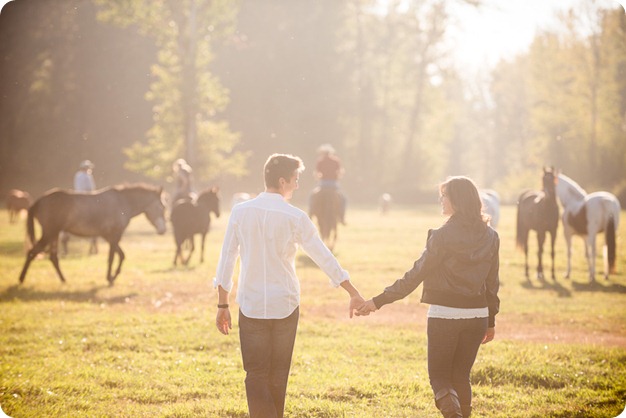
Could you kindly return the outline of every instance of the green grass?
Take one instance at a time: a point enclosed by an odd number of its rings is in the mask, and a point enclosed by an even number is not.
[[[24,259],[24,223],[10,224],[5,211],[0,222],[0,407],[11,417],[246,417],[247,413],[236,318],[232,335],[223,337],[214,327],[216,293],[211,284],[228,215],[216,220],[208,237],[204,265],[195,254],[189,267],[173,269],[174,244],[171,233],[158,237],[143,217],[134,218],[121,243],[127,257],[121,274],[112,288],[105,280],[107,244],[100,241],[100,254],[88,257],[88,241],[72,239],[69,255],[60,261],[68,283],[61,284],[49,260],[35,259],[22,286],[17,282]],[[472,373],[475,417],[616,417],[624,408],[626,397],[626,252],[624,246],[626,227],[622,221],[618,242],[618,274],[606,281],[599,276],[596,286],[589,286],[581,239],[575,240],[572,280],[564,280],[565,252],[561,229],[557,241],[557,283],[533,280],[530,286],[523,276],[523,256],[514,247],[514,207],[504,207],[501,222],[501,313],[497,318],[496,340],[482,347]],[[425,307],[419,303],[421,290],[365,318],[348,319],[346,292],[329,287],[328,280],[305,255],[299,255],[296,261],[303,292],[300,322],[286,404],[286,417],[438,417],[429,386],[426,364]],[[405,272],[422,251],[427,229],[443,222],[436,206],[399,207],[383,218],[374,208],[350,208],[347,227],[341,228],[335,254],[366,298],[375,295]],[[534,271],[536,260],[535,235],[531,233],[530,263]]]

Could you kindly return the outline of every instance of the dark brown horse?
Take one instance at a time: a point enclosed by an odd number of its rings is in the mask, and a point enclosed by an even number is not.
[[[144,185],[129,185],[127,186],[117,186],[90,193],[82,193],[53,189],[37,200],[28,210],[27,228],[31,243],[35,243],[34,218],[38,220],[42,229],[42,236],[28,253],[19,280],[21,284],[24,280],[30,263],[39,253],[50,247],[50,258],[61,281],[66,282],[60,269],[57,254],[59,231],[66,231],[78,236],[89,237],[102,236],[109,244],[107,279],[111,286],[119,274],[125,256],[119,245],[122,235],[132,218],[144,212],[159,234],[165,234],[166,226],[162,197],[162,189]],[[113,260],[116,253],[119,259],[115,273],[111,274]]]
[[[27,192],[16,189],[11,189],[8,193],[6,201],[6,206],[9,213],[9,219],[10,223],[14,223],[22,210],[28,210],[28,209],[32,203],[31,195]]]
[[[341,201],[342,197],[337,189],[332,188],[316,187],[311,196],[309,214],[312,219],[316,217],[318,222],[319,232],[322,239],[329,249],[333,249],[337,239],[337,228],[340,216],[342,202]]]
[[[176,246],[176,251],[174,261],[175,267],[179,258],[183,265],[187,265],[195,248],[194,239],[195,234],[201,234],[201,245],[200,262],[204,262],[204,253],[205,239],[210,227],[210,213],[213,212],[217,218],[220,214],[218,187],[214,187],[199,194],[198,198],[195,202],[187,199],[176,201],[172,209],[171,218]],[[185,258],[182,253],[182,247],[185,242],[190,244],[188,256]]]
[[[555,244],[556,236],[559,220],[559,210],[556,195],[555,187],[558,180],[554,169],[548,169],[544,168],[543,183],[543,191],[526,191],[520,195],[517,205],[517,233],[516,238],[517,246],[524,251],[525,257],[525,277],[530,283],[528,264],[528,238],[530,230],[535,230],[537,234],[538,251],[537,279],[544,280],[542,260],[543,248],[547,232],[550,232],[551,244],[552,270],[551,271],[553,281],[556,279],[554,263],[555,255]]]

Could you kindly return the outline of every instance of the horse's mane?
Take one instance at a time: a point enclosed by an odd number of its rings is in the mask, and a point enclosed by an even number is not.
[[[135,189],[142,189],[157,192],[162,188],[146,183],[124,183],[122,184],[114,185],[107,188],[112,190],[121,191]]]
[[[562,181],[569,187],[573,189],[582,196],[583,196],[587,195],[587,192],[577,183],[573,180],[567,176],[562,173],[558,175],[559,183]],[[558,183],[557,186],[558,188]]]

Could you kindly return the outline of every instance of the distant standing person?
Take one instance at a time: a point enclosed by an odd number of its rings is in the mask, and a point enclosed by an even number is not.
[[[79,170],[75,173],[74,177],[73,186],[74,191],[79,192],[93,192],[96,188],[95,181],[93,175],[94,164],[89,160],[85,160],[80,163]]]
[[[317,151],[318,155],[315,168],[315,175],[319,182],[319,189],[331,189],[336,190],[339,198],[339,221],[345,225],[346,198],[339,188],[339,179],[344,175],[344,169],[341,160],[336,154],[335,149],[329,144],[324,144],[319,147]],[[312,200],[310,204],[316,204]]]
[[[173,203],[180,199],[191,198],[193,191],[193,180],[192,167],[182,158],[175,161],[173,165],[173,169],[175,177],[175,189],[172,203]]]
[[[94,164],[89,160],[83,160],[80,164],[78,169],[75,174],[73,180],[73,191],[80,193],[90,193],[97,189],[93,175]],[[67,247],[70,237],[68,233],[62,232],[60,236],[60,240],[62,244],[64,254],[68,253]],[[97,237],[92,237],[90,243],[89,254],[98,254],[97,241]]]
[[[233,287],[233,275],[238,257],[241,257],[237,294],[237,301],[239,305],[239,330],[243,367],[246,372],[245,385],[250,418],[282,418],[284,414],[285,397],[299,317],[300,285],[295,269],[295,258],[299,245],[330,279],[332,286],[341,287],[350,295],[349,312],[351,317],[355,309],[361,306],[363,299],[356,288],[352,285],[348,274],[321,240],[315,226],[305,212],[288,203],[298,186],[299,175],[305,168],[300,158],[283,154],[272,154],[264,165],[265,190],[256,197],[233,207],[225,235],[214,284],[218,291],[216,323],[218,330],[226,336],[232,327],[229,306],[229,294]]]

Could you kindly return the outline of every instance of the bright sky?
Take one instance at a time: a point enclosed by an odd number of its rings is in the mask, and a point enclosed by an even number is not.
[[[557,12],[571,9],[586,0],[484,0],[485,5],[478,9],[465,5],[461,5],[461,1],[451,2],[450,10],[457,20],[460,30],[455,30],[451,32],[455,56],[462,68],[467,67],[472,70],[492,66],[501,58],[508,58],[526,50],[538,30],[554,28],[558,27],[556,16]],[[604,7],[611,8],[626,5],[626,0],[596,0]]]

